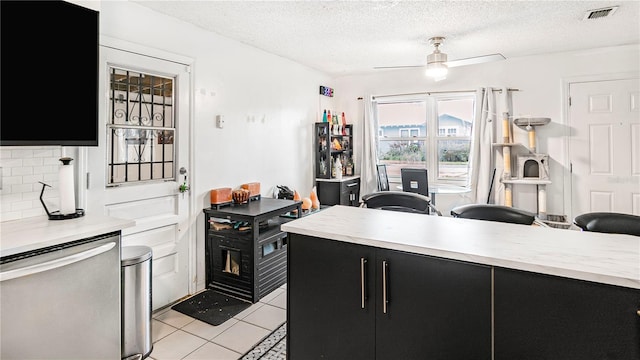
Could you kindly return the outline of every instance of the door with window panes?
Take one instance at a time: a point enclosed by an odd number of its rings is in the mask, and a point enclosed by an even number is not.
[[[190,244],[189,212],[191,197],[188,191],[181,192],[181,185],[189,185],[189,100],[190,78],[187,65],[102,46],[100,50],[101,55],[100,112],[100,139],[98,147],[87,150],[88,189],[86,198],[87,212],[100,213],[115,217],[135,220],[136,226],[123,230],[122,246],[144,245],[152,248],[152,292],[153,310],[167,305],[189,294],[190,290],[189,250]]]
[[[472,126],[474,118],[475,92],[465,93],[426,95],[419,95],[411,97],[376,97],[378,137],[378,154],[380,163],[386,165],[389,181],[393,184],[389,187],[393,189],[400,183],[400,168],[427,168],[430,184],[437,183],[465,186],[468,182],[469,172],[469,156]]]

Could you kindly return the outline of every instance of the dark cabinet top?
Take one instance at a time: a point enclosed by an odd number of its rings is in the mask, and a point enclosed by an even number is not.
[[[290,200],[269,198],[262,197],[258,200],[250,201],[244,204],[237,204],[233,203],[227,206],[216,209],[212,208],[203,210],[206,215],[218,217],[251,218],[262,217],[267,218],[273,216],[282,214],[296,209],[300,210],[302,202]]]

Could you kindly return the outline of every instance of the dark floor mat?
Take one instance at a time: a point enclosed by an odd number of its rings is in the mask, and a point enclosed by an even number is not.
[[[172,309],[194,318],[215,326],[219,325],[249,307],[251,303],[225,295],[210,289],[207,289],[177,304],[172,306]]]

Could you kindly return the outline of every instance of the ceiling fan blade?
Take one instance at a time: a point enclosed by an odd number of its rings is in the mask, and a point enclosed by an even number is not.
[[[418,68],[426,66],[424,65],[407,65],[405,66],[379,66],[372,68],[375,69],[392,69],[409,68]]]
[[[505,60],[506,59],[501,53],[492,54],[481,56],[467,58],[448,61],[446,64],[449,67],[455,67],[468,65],[484,63],[496,61]]]
[[[499,53],[494,53],[496,54],[492,54],[474,57],[453,60],[445,62],[445,63],[449,68],[477,64],[486,63],[495,61],[506,60],[505,56]],[[378,66],[373,69],[391,69],[414,68],[421,68],[427,65],[407,65],[405,66]]]

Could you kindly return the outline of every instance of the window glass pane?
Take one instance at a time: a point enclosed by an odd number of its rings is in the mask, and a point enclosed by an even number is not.
[[[427,149],[425,136],[427,124],[427,105],[425,100],[417,100],[415,101],[377,104],[378,130],[380,137],[378,148],[380,162],[387,165],[387,175],[391,182],[400,182],[400,169],[404,167],[426,167]],[[399,138],[410,138],[413,139],[400,141]]]
[[[466,179],[469,173],[469,169],[468,165],[470,145],[470,140],[438,140],[438,178],[443,179],[448,179],[453,180],[457,179],[462,180]]]
[[[174,79],[135,71],[110,67],[109,118],[107,126],[108,162],[107,167],[108,185],[158,180],[173,180],[175,176],[174,160],[175,156],[174,140],[176,131],[175,127],[173,101]]]
[[[379,158],[383,160],[414,163],[418,162],[423,163],[426,161],[426,148],[424,140],[401,141],[397,140],[381,140],[379,146]]]
[[[404,167],[426,167],[426,140],[401,141],[397,140],[381,140],[379,143],[379,158],[381,163],[387,165],[387,172],[388,178],[395,181],[399,181],[400,175],[400,169]]]
[[[126,172],[125,169],[126,165],[122,164],[123,165],[115,165],[110,167],[108,176],[111,183],[120,183],[125,181],[125,176]]]
[[[438,100],[437,104],[438,114],[438,124],[439,134],[442,135],[441,129],[445,129],[446,135],[449,136],[471,136],[471,132],[474,114],[474,98],[463,98],[461,99],[456,99]]]
[[[469,164],[470,140],[474,115],[474,97],[470,96],[469,97],[449,99],[439,99],[437,103],[439,138],[437,141],[438,161],[436,169],[437,173],[437,179],[442,180],[467,180],[469,173]]]
[[[422,101],[412,102],[388,103],[377,104],[378,122],[379,133],[384,134],[384,137],[404,137],[413,136],[412,131],[416,132],[423,135],[426,134],[426,102]]]

